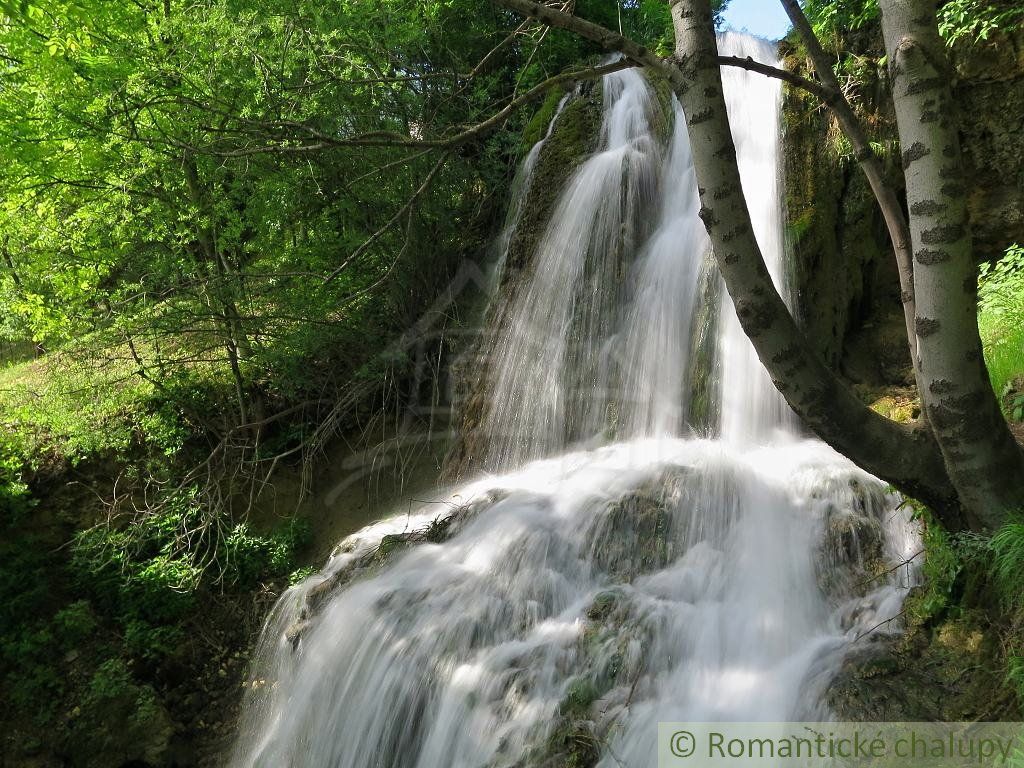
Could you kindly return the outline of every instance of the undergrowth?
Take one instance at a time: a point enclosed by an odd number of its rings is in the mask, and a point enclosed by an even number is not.
[[[1006,252],[1002,258],[993,264],[982,264],[979,276],[979,328],[982,338],[986,361],[993,389],[1003,402],[1009,417],[1017,421],[1024,419],[1024,327],[1024,247],[1014,243]]]
[[[967,532],[952,534],[941,527],[926,508],[912,502],[915,516],[921,522],[926,557],[922,566],[924,581],[922,588],[907,604],[908,617],[912,625],[921,625],[941,617],[955,618],[966,608],[981,600],[999,617],[997,628],[1001,635],[1006,667],[1006,679],[1016,693],[1019,703],[1024,707],[1024,512],[1014,516],[990,537]]]
[[[1008,618],[1009,625],[1006,631],[1004,641],[1007,657],[1007,677],[1017,694],[1019,700],[1024,704],[1024,514],[1019,514],[1001,527],[992,537],[989,544],[991,581],[1002,607]]]

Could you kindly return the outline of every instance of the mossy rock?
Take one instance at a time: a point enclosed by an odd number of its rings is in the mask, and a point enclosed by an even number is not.
[[[634,685],[641,675],[644,653],[638,652],[628,653],[629,645],[639,642],[641,649],[650,643],[650,629],[634,614],[626,590],[618,587],[596,593],[586,611],[587,625],[577,644],[574,666],[578,671],[565,688],[555,714],[555,719],[543,740],[528,751],[529,756],[522,766],[556,768],[590,768],[600,760],[602,745],[606,743],[610,731],[623,707],[628,704]]]
[[[311,587],[305,593],[303,607],[296,620],[286,631],[285,638],[296,648],[303,634],[312,627],[314,618],[334,595],[353,581],[373,573],[401,553],[418,544],[429,543],[438,544],[449,540],[470,520],[486,508],[498,502],[508,494],[504,489],[494,489],[471,502],[451,509],[447,514],[439,516],[422,528],[397,534],[388,534],[382,537],[378,545],[362,553],[345,566]]]
[[[881,415],[887,418],[900,423],[910,423],[920,415],[920,404],[917,399],[899,398],[887,395],[876,400],[870,404],[870,408]]]
[[[543,139],[557,110],[558,105],[564,97],[567,91],[564,87],[556,86],[549,90],[544,101],[532,117],[523,131],[521,138],[521,147],[524,152],[528,151],[537,141]]]
[[[651,70],[643,70],[643,74],[654,92],[654,101],[657,108],[648,117],[654,134],[662,145],[667,145],[671,140],[675,127],[675,112],[673,108],[673,93],[671,84],[667,78]],[[670,184],[672,180],[668,180]]]
[[[720,320],[719,306],[720,276],[712,255],[708,253],[705,257],[698,287],[698,294],[701,298],[694,322],[690,344],[693,354],[688,373],[690,398],[688,420],[697,434],[711,434],[716,430],[720,417],[720,385],[718,369],[715,362],[718,351],[717,340],[717,327]]]
[[[828,691],[827,700],[839,720],[862,721],[956,721],[1019,720],[1020,710],[1015,695],[1004,679],[1001,671],[1004,667],[997,631],[980,611],[965,611],[959,616],[946,619],[932,626],[922,625],[910,626],[902,637],[866,640],[850,654]]]
[[[675,528],[682,520],[680,515],[676,514],[683,495],[683,486],[688,473],[684,467],[672,467],[665,470],[638,488],[609,503],[604,513],[595,524],[591,545],[595,563],[616,579],[628,582],[640,575],[664,568],[675,555],[675,540],[679,533]]]
[[[502,278],[502,289],[527,265],[549,221],[566,182],[581,162],[595,150],[603,112],[600,83],[585,83],[580,94],[571,98],[563,109],[550,135],[541,149],[523,208],[518,229],[512,236]]]
[[[592,621],[602,622],[609,618],[621,599],[621,593],[616,590],[608,590],[598,594],[587,609],[586,614],[587,618]]]
[[[818,584],[824,594],[836,603],[869,590],[875,581],[885,575],[888,567],[883,552],[884,532],[880,521],[860,510],[839,510],[832,508],[825,521],[823,535],[815,560],[815,568]],[[853,607],[847,621],[853,621],[857,608]]]

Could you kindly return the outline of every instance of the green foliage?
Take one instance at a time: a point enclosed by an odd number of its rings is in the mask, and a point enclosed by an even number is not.
[[[937,521],[929,509],[915,500],[907,498],[904,503],[909,504],[913,510],[912,517],[921,523],[924,558],[922,566],[923,588],[907,605],[907,611],[919,624],[958,607],[957,592],[962,590],[963,575],[985,570],[988,542],[981,536],[968,532],[950,533]]]
[[[972,43],[984,42],[994,33],[1003,29],[1010,29],[1024,18],[1024,4],[1014,0],[949,0],[938,4],[937,18],[939,33],[950,46],[964,39]],[[833,44],[842,33],[859,30],[876,21],[880,15],[877,0],[805,0],[804,10],[815,32],[824,43]]]
[[[174,656],[179,654],[185,640],[184,630],[180,626],[170,625],[155,625],[140,619],[135,619],[127,622],[124,626],[124,647],[132,657],[152,661]]]
[[[925,582],[925,591],[919,604],[919,611],[926,616],[933,616],[948,607],[955,580],[962,566],[953,537],[942,528],[925,509],[918,516],[924,523],[922,542],[926,554],[922,569]]]
[[[296,553],[309,542],[310,530],[306,522],[297,518],[289,519],[269,535],[256,535],[245,522],[224,529],[224,521],[210,521],[195,496],[180,494],[156,514],[134,519],[123,527],[102,525],[81,532],[75,540],[72,558],[74,571],[81,586],[91,591],[93,597],[127,622],[141,621],[158,625],[176,621],[195,607],[197,594],[202,587],[222,583],[244,589],[254,588],[259,581],[286,577],[296,568]]]
[[[861,29],[876,21],[880,16],[877,0],[805,0],[804,11],[815,33],[825,46],[834,45],[840,34]]]
[[[1024,393],[1017,393],[1011,397],[1009,401],[1008,414],[1010,419],[1019,422],[1024,421]]]
[[[535,113],[523,131],[522,140],[522,147],[527,148],[531,147],[543,137],[554,116],[558,106],[564,96],[564,92],[557,88],[551,90],[540,107]]]
[[[119,698],[134,687],[131,673],[122,660],[112,659],[103,664],[97,669],[89,683],[89,696],[98,700],[106,700]]]
[[[134,375],[132,366],[124,362],[83,364],[80,349],[77,354],[57,352],[39,360],[14,365],[0,371],[0,410],[10,431],[6,439],[20,459],[36,465],[57,457],[75,465],[84,457],[124,452],[141,443],[148,443],[155,451],[172,453],[182,445],[184,433],[179,414],[167,409],[151,411],[152,385]]]
[[[950,46],[963,39],[975,44],[987,40],[994,33],[1003,29],[1010,29],[1024,20],[1024,3],[1016,2],[994,2],[990,0],[949,0],[938,11],[939,32]]]
[[[311,530],[305,520],[293,518],[268,537],[253,535],[246,524],[237,524],[225,539],[223,561],[229,583],[248,588],[255,586],[259,579],[291,576],[295,566],[295,553],[308,544],[311,538]]]
[[[398,334],[445,279],[445,257],[457,254],[482,200],[499,191],[509,166],[508,148],[522,115],[504,131],[449,155],[431,187],[406,216],[395,217],[439,158],[405,148],[329,146],[319,151],[296,151],[323,134],[440,135],[488,116],[503,99],[593,50],[570,35],[552,34],[541,47],[528,39],[502,50],[501,65],[454,89],[452,84],[506,36],[513,16],[469,0],[314,3],[224,0],[151,9],[145,4],[44,0],[10,7],[0,20],[5,86],[0,93],[0,257],[0,337],[19,344],[31,340],[64,356],[9,371],[0,387],[10,392],[3,404],[32,442],[77,458],[111,447],[122,452],[143,438],[171,456],[196,432],[234,428],[264,408],[321,399]],[[657,4],[644,2],[624,9],[624,20],[638,29]],[[615,16],[605,3],[593,3],[595,12]],[[430,261],[433,278],[414,267]]]
[[[74,647],[88,640],[96,630],[98,626],[98,621],[90,603],[86,600],[77,600],[65,606],[54,615],[53,622],[56,634],[63,644],[70,647]]]
[[[991,556],[991,570],[994,585],[1000,598],[1009,610],[1017,612],[1024,610],[1024,521],[1017,519],[1006,523],[993,535],[990,542]]]
[[[1014,243],[995,264],[983,264],[980,269],[978,290],[979,298],[979,328],[983,343],[985,358],[993,388],[1001,398],[1014,392],[1024,374],[1024,248]],[[1019,394],[1010,398],[1009,414],[1012,419],[1020,420],[1022,403]]]
[[[167,724],[152,687],[138,682],[126,662],[120,658],[112,658],[100,664],[92,676],[80,700],[80,707],[85,715],[77,726],[85,732],[85,738],[93,742],[90,746],[93,751],[90,757],[102,754],[113,746],[124,743],[134,745],[153,737],[152,730],[166,728]],[[104,733],[114,724],[125,731],[120,734]]]
[[[1012,686],[1016,693],[1019,702],[1024,702],[1024,656],[1018,655],[1010,655],[1007,661],[1007,682]],[[1013,756],[1018,760],[1013,764],[1018,765],[1024,765],[1024,755],[1018,753]]]
[[[60,599],[51,592],[50,581],[56,563],[48,545],[32,536],[22,536],[16,541],[11,537],[9,525],[0,519],[0,686],[6,693],[5,700],[0,700],[0,715],[6,707],[30,713],[37,722],[44,722],[54,714],[66,682],[54,661],[64,641],[73,642],[87,626],[88,619],[82,606],[69,606],[51,619],[54,601]]]
[[[23,519],[34,504],[28,486],[24,480],[24,455],[17,445],[17,441],[12,439],[11,435],[0,433],[0,530],[6,525]]]
[[[294,586],[298,584],[317,573],[318,569],[312,566],[306,566],[294,570],[289,576],[289,585]]]
[[[1017,514],[1004,524],[991,538],[989,544],[989,570],[992,585],[1010,625],[1005,634],[1004,644],[1007,649],[1007,680],[1017,693],[1018,700],[1024,704],[1024,518]]]

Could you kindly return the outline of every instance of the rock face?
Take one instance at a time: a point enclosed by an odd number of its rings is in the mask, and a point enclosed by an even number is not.
[[[826,360],[852,382],[872,388],[913,384],[906,346],[898,278],[884,223],[868,186],[831,114],[807,93],[787,86],[784,105],[787,197],[790,241],[795,254],[793,278],[803,323]],[[997,258],[1012,242],[1024,242],[1024,150],[1019,139],[1024,122],[1024,29],[996,33],[982,45],[963,43],[950,52],[957,73],[953,91],[960,105],[959,119],[976,253],[979,262]],[[876,151],[882,159],[890,182],[902,191],[897,134],[890,101],[888,75],[879,62],[884,53],[878,26],[867,26],[841,41],[854,54],[843,62],[844,71],[851,75],[849,94]],[[809,67],[798,47],[784,42],[785,67],[806,74]]]
[[[850,655],[828,691],[828,702],[838,720],[861,721],[962,721],[1017,720],[1020,716],[1019,705],[1004,679],[1002,661],[996,632],[980,612],[966,611],[960,616],[929,625],[911,626],[903,637],[872,642]]]
[[[685,467],[669,467],[639,488],[610,503],[606,514],[599,519],[591,533],[595,563],[619,581],[630,582],[639,575],[665,567],[678,553],[673,551],[674,543],[682,538],[680,527],[687,525],[688,516],[674,514],[681,501],[688,472]]]
[[[952,57],[958,79],[954,91],[960,106],[959,119],[962,145],[968,168],[970,185],[969,202],[974,239],[980,261],[995,258],[1014,242],[1024,243],[1024,147],[1021,142],[1021,133],[1024,129],[1024,27],[996,33],[982,45],[963,44],[954,49]]]

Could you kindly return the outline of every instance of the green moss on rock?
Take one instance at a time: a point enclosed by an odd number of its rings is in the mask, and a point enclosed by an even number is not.
[[[549,90],[544,101],[532,117],[523,131],[521,138],[521,146],[524,151],[528,150],[538,141],[544,137],[561,101],[565,97],[566,90],[561,87],[554,87]]]
[[[596,564],[620,581],[629,581],[639,575],[665,567],[673,556],[673,540],[679,533],[673,530],[673,523],[681,517],[673,514],[682,497],[682,490],[688,471],[682,467],[672,467],[666,469],[640,487],[609,503],[607,509],[594,528],[591,544]]]
[[[1003,662],[996,631],[981,611],[968,611],[955,618],[947,618],[934,625],[914,625],[898,640],[867,641],[849,657],[829,690],[828,701],[839,719],[857,721],[941,721],[1018,720],[1020,712],[1014,693],[1002,674]]]

